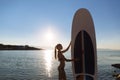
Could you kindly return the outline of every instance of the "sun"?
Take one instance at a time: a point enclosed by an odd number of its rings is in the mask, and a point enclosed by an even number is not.
[[[58,37],[59,39],[58,35],[58,31],[53,27],[47,27],[46,29],[46,27],[42,29],[40,31],[40,28],[36,36],[37,37],[36,41],[37,45],[39,45],[45,48],[50,49],[54,48],[54,47],[58,42],[59,41]]]
[[[53,33],[49,31],[49,32],[46,33],[45,37],[46,39],[51,41],[52,39],[53,41],[54,37]]]
[[[56,33],[55,35],[54,30],[49,29],[51,30],[46,30],[46,32],[44,34],[44,46],[47,46],[49,48],[53,48],[55,46],[52,46],[56,44]]]

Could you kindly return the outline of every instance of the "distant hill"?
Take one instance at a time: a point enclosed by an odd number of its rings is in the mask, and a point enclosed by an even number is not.
[[[120,51],[120,50],[108,49],[106,49],[98,48],[97,51]]]
[[[24,45],[8,45],[0,44],[0,50],[42,50],[42,49],[34,47],[30,47],[29,45],[22,46]]]

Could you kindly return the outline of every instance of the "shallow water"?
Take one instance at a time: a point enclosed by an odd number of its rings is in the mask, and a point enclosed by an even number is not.
[[[42,50],[40,51],[0,51],[0,80],[58,80],[58,73],[57,68],[59,64],[59,62],[58,61],[54,59],[54,56],[53,51],[49,50]],[[113,71],[116,69],[112,67],[111,68],[111,64],[115,63],[119,63],[120,61],[120,51],[98,51],[98,80],[116,80],[112,77]],[[67,80],[73,80],[72,67],[71,63],[69,61],[66,65],[65,69],[67,77]],[[66,58],[70,58],[70,54],[69,52],[65,54]]]

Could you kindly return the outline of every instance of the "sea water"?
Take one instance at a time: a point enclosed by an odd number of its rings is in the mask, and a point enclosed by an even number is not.
[[[14,51],[10,50],[8,51],[0,51],[0,80],[58,80],[58,72],[57,68],[59,64],[59,62],[58,61],[54,59],[54,52],[51,50],[43,50],[33,51],[35,50],[27,51]],[[98,51],[97,53],[98,71],[98,80],[116,80],[112,77],[114,69],[116,68],[111,67],[111,64],[115,63],[119,63],[120,61],[120,51]],[[72,67],[71,62],[66,62],[65,70],[66,72],[67,80],[73,80],[73,78]],[[70,52],[68,52],[64,54],[66,58],[71,58]]]

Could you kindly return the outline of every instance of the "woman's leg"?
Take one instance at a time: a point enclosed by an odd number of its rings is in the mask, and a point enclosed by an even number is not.
[[[61,68],[59,65],[58,69],[59,75],[59,80],[66,80],[66,74],[64,68]]]

